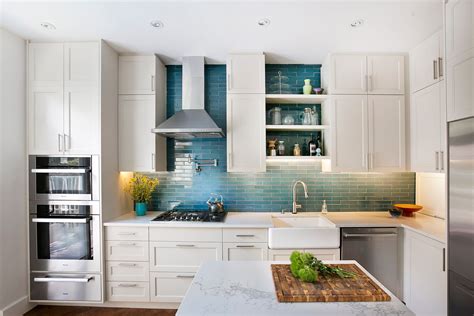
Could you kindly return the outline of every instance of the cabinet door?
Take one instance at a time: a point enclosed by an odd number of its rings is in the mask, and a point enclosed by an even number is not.
[[[331,55],[331,68],[329,93],[334,94],[367,94],[367,56],[355,54],[355,55],[338,55]]]
[[[99,42],[81,42],[77,43],[68,43],[64,44],[64,86],[90,84],[94,83],[98,84],[100,68],[99,66],[100,62]]]
[[[367,57],[368,67],[368,94],[404,94],[404,56],[388,55],[373,55]]]
[[[155,94],[155,56],[119,56],[119,94]]]
[[[416,315],[447,315],[447,279],[444,260],[444,244],[423,236],[419,234],[405,230],[404,253],[404,298],[408,308],[413,311]]]
[[[369,157],[368,166],[371,171],[405,171],[405,111],[404,96],[381,96],[368,96],[368,120],[369,142]]]
[[[331,152],[331,166],[333,171],[367,171],[368,142],[367,119],[367,96],[332,96],[333,106],[331,116],[331,130],[332,144],[333,148]]]
[[[449,59],[463,54],[469,51],[472,51],[474,44],[474,4],[472,0],[449,0],[446,4],[445,15],[446,13],[446,58]]]
[[[49,86],[43,87],[30,86],[29,90],[28,105],[28,138],[29,154],[52,154],[63,153],[64,149],[63,124],[63,91],[62,87]]]
[[[223,243],[223,261],[266,261],[268,256],[268,247],[267,243]]]
[[[195,273],[186,273],[164,272],[152,272],[150,277],[151,302],[169,302],[178,303],[182,300],[186,293],[194,277]]]
[[[127,302],[149,302],[150,298],[149,291],[150,287],[148,282],[108,282],[106,283],[108,295],[108,301]]]
[[[265,93],[265,56],[262,54],[231,54],[227,60],[227,93]]]
[[[437,82],[440,80],[439,65],[442,56],[441,53],[442,50],[441,45],[442,36],[441,32],[437,32],[414,48],[410,53],[411,83],[411,91],[416,92]]]
[[[30,43],[28,47],[28,75],[30,87],[43,86],[53,86],[62,88],[63,84],[63,43]]]
[[[65,127],[64,132],[65,152],[72,154],[100,154],[100,105],[99,94],[97,85],[82,85],[66,86],[64,93],[64,120]]]
[[[228,94],[227,101],[227,172],[266,172],[265,128],[265,94]]]
[[[119,171],[138,171],[142,172],[155,171],[155,140],[156,136],[150,130],[155,127],[155,97],[152,95],[138,95],[134,96],[119,96],[118,114],[119,120]]]
[[[421,172],[438,172],[442,169],[440,153],[442,146],[441,140],[442,138],[442,112],[442,88],[440,83],[429,87],[417,92],[412,95],[411,110],[411,137],[412,171]]]

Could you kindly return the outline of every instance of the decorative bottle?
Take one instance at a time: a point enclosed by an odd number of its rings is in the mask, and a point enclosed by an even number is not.
[[[310,83],[310,79],[306,79],[304,80],[305,84],[303,87],[303,94],[307,95],[311,94],[312,90],[312,87]]]

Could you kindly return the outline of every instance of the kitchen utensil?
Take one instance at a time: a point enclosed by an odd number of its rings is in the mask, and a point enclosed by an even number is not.
[[[295,121],[293,116],[289,114],[288,114],[284,116],[283,121],[283,125],[294,125],[294,123]]]
[[[273,107],[269,112],[271,120],[271,124],[274,125],[281,125],[282,122],[281,117],[281,108],[279,107]]]
[[[212,213],[219,213],[224,212],[224,204],[222,195],[211,193],[209,198],[207,202],[209,211]]]
[[[414,216],[414,212],[416,212],[422,209],[424,207],[419,205],[413,204],[395,204],[394,207],[402,211],[402,215],[408,217],[412,217]]]

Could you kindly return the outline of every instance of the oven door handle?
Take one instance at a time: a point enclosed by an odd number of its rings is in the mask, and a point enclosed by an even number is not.
[[[37,223],[81,223],[85,224],[89,222],[90,220],[90,218],[83,218],[75,219],[77,218],[72,219],[68,218],[32,218],[32,222]]]
[[[37,277],[33,278],[34,282],[46,282],[44,283],[53,282],[66,282],[83,283],[87,283],[95,278],[93,276],[89,277],[79,278],[59,277],[51,277],[45,276],[47,277]]]
[[[31,169],[31,173],[52,174],[83,174],[91,172],[91,169],[89,168],[80,168],[76,169]]]

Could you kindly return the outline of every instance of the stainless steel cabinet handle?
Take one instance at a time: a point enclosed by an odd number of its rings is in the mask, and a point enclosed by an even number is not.
[[[390,237],[397,236],[397,234],[395,233],[383,233],[365,234],[353,234],[345,233],[344,232],[343,237],[347,238],[356,237]]]
[[[62,152],[62,144],[61,146],[62,142],[62,135],[60,134],[58,134],[58,151],[61,152]]]
[[[180,247],[195,247],[195,245],[193,244],[178,244],[175,246]]]
[[[34,173],[44,173],[55,174],[53,173],[60,174],[82,174],[87,173],[92,171],[89,169],[84,168],[80,168],[78,169],[31,169],[31,172]]]
[[[66,282],[83,283],[87,283],[90,281],[94,279],[94,277],[77,278],[61,277],[51,277],[45,276],[47,277],[36,277],[34,278],[34,282]]]
[[[137,264],[133,263],[119,263],[118,266],[133,267],[137,266]]]
[[[440,159],[440,170],[444,171],[444,151],[440,151],[439,153]]]
[[[255,237],[255,235],[251,234],[238,234],[234,236],[238,237]]]
[[[437,72],[438,68],[437,64],[437,60],[433,60],[433,79],[436,80],[438,79],[438,75]]]
[[[155,91],[155,77],[153,74],[151,77],[151,91]]]
[[[75,223],[84,224],[89,222],[91,220],[88,218],[75,219],[61,218],[34,218],[33,217],[32,222],[37,223]]]
[[[134,232],[119,232],[118,235],[123,236],[133,236],[137,234]]]
[[[444,75],[443,62],[443,58],[441,57],[439,57],[438,60],[439,73],[439,77],[443,77]]]
[[[443,248],[442,257],[443,262],[442,265],[442,271],[445,272],[446,270],[446,248]]]
[[[437,150],[435,153],[435,169],[438,170],[439,170],[439,153]]]
[[[128,287],[126,288],[136,287],[139,285],[135,284],[125,284],[121,283],[117,285],[119,286],[117,287]]]
[[[231,78],[231,74],[229,73],[227,74],[228,90],[231,90],[232,88]]]
[[[64,150],[67,151],[65,150],[69,150],[71,149],[71,145],[70,136],[66,134],[64,134]]]
[[[117,245],[124,246],[136,246],[136,243],[128,243],[122,242]]]
[[[195,275],[176,275],[177,278],[194,278]]]
[[[236,245],[237,248],[253,248],[256,246],[252,245]]]

